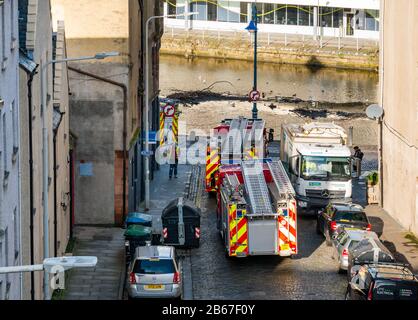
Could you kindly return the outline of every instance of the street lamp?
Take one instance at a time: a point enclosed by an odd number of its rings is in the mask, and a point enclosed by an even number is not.
[[[253,4],[252,13],[252,19],[249,24],[246,28],[247,31],[254,34],[254,77],[253,92],[257,91],[257,36],[258,32],[257,21],[257,8],[255,3]],[[257,101],[254,101],[253,106],[252,113],[253,119],[257,119],[258,117]]]
[[[150,161],[149,138],[149,47],[149,25],[152,20],[166,18],[182,17],[186,17],[200,14],[197,12],[190,12],[192,13],[177,14],[156,16],[152,16],[146,21],[145,44],[145,54],[146,58],[145,65],[145,85],[144,89],[145,91],[145,115],[144,119],[145,125],[145,189],[145,211],[148,211],[150,208]]]
[[[44,271],[44,278],[49,279],[49,274],[54,274],[59,273],[75,268],[94,268],[97,264],[99,258],[92,256],[72,256],[70,257],[66,257],[48,258],[44,259],[42,264],[21,266],[0,267],[0,274],[19,273],[27,272]],[[47,280],[48,288],[49,291],[49,285]],[[45,298],[45,299],[49,299],[49,296]]]
[[[71,257],[66,257],[48,258],[44,259],[42,264],[22,266],[0,267],[0,274],[2,274],[28,272],[41,271],[45,271],[49,273],[55,273],[57,267],[64,271],[69,270],[75,268],[94,268],[97,264],[98,258],[94,256],[69,256]]]
[[[47,111],[46,100],[47,91],[46,74],[47,68],[51,65],[55,64],[75,61],[94,60],[102,60],[108,57],[118,56],[119,52],[101,52],[103,53],[98,53],[93,56],[88,56],[73,58],[69,58],[58,60],[52,60],[41,66],[41,88],[42,120],[43,151],[43,202],[42,200],[43,208],[43,227],[44,233],[43,237],[44,259],[49,258],[49,230],[48,197],[49,173],[48,138],[47,122],[46,115]],[[49,292],[48,277],[45,273],[44,278],[44,299],[49,299]]]

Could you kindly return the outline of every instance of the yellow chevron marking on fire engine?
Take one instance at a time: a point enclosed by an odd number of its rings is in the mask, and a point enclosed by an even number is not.
[[[160,146],[163,146],[165,142],[164,139],[164,127],[165,121],[164,121],[165,119],[164,112],[160,112]]]

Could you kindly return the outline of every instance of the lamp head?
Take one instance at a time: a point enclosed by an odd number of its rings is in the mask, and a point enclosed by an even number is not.
[[[257,27],[254,21],[255,20],[251,20],[248,26],[245,28],[248,32],[253,33],[257,31],[258,31]]]
[[[103,53],[99,53],[95,54],[94,58],[100,60],[102,60],[109,57],[119,56],[121,54],[118,52],[101,52]]]

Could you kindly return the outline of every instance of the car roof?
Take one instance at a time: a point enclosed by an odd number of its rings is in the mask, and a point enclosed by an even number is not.
[[[345,230],[345,231],[351,239],[356,241],[360,241],[364,239],[378,239],[378,237],[376,233],[372,231],[360,230]]]
[[[136,258],[155,258],[157,257],[162,259],[166,259],[173,258],[175,254],[175,250],[174,247],[168,246],[150,246],[146,245],[148,246],[140,246],[136,248],[136,250],[135,254]]]
[[[337,211],[341,211],[356,212],[364,212],[364,208],[360,205],[359,204],[347,203],[343,203],[335,202],[331,204]]]

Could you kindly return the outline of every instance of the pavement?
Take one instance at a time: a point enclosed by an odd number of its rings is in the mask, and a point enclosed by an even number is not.
[[[123,279],[125,269],[124,262],[124,240],[123,236],[124,230],[120,228],[111,228],[91,227],[77,226],[74,231],[74,235],[76,239],[76,243],[73,255],[84,256],[98,256],[98,263],[95,269],[74,269],[69,272],[66,282],[66,288],[64,296],[64,300],[118,300],[121,295],[121,279]]]

